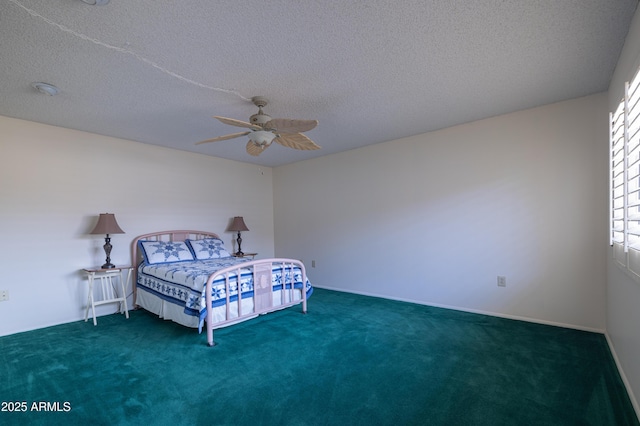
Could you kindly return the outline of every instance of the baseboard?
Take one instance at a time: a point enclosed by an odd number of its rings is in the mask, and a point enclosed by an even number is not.
[[[623,369],[614,347],[612,340],[611,340],[609,335],[606,331],[604,334],[611,353],[613,357],[618,371],[620,375],[626,389],[631,402],[639,421],[640,421],[640,406],[633,392],[631,385],[626,376]]]
[[[488,311],[464,308],[456,306],[432,303],[417,300],[393,297],[374,293],[348,290],[323,286],[314,285],[314,287],[327,289],[328,290],[336,291],[386,299],[411,303],[465,312],[479,314],[508,319],[523,321],[566,328],[597,333],[601,334],[605,334],[605,330],[603,329],[580,326],[576,325],[543,320],[535,318],[512,315]]]

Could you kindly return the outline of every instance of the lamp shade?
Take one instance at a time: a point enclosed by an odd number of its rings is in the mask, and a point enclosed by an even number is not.
[[[115,218],[115,214],[105,213],[99,215],[98,221],[94,229],[89,234],[123,234],[124,232],[119,226]]]
[[[230,227],[229,226],[229,231],[239,231],[237,232],[244,231],[249,231],[249,230],[245,223],[243,219],[243,217],[234,217],[233,221]]]

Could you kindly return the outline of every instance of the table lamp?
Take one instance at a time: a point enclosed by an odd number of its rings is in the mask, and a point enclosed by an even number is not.
[[[106,234],[105,243],[103,247],[106,255],[106,262],[102,266],[103,269],[115,268],[115,265],[111,263],[110,255],[112,248],[109,235],[112,234],[123,234],[124,232],[118,225],[114,214],[106,213],[99,215],[98,221],[94,229],[89,234]]]
[[[250,231],[244,222],[243,217],[234,217],[233,221],[229,229],[231,231],[237,231],[237,240],[238,248],[235,256],[242,256],[245,254],[241,250],[241,241],[242,243],[241,235],[241,231]]]

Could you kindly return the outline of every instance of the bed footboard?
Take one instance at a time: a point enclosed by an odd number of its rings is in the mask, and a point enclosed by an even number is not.
[[[306,273],[304,265],[301,261],[293,259],[277,258],[270,258],[246,262],[222,269],[209,276],[206,285],[205,293],[207,310],[206,318],[207,340],[209,346],[214,346],[213,330],[220,327],[262,314],[286,308],[302,303],[302,312],[306,314],[307,310]],[[237,305],[237,312],[232,312],[230,300],[232,278],[247,274],[251,274],[253,285],[253,309],[249,312],[242,312],[242,304],[239,298]],[[212,283],[218,279],[223,279],[225,283],[226,307],[226,317],[225,321],[213,323],[212,296]],[[273,282],[272,273],[280,272],[281,282]],[[274,301],[274,287],[280,288],[279,300]],[[296,273],[301,279],[302,287],[295,288]],[[296,297],[298,291],[300,296]]]

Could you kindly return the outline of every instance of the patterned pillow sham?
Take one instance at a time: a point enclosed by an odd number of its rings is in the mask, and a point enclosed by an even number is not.
[[[186,261],[193,261],[194,259],[193,254],[185,242],[146,241],[140,241],[140,244],[145,261],[148,264],[155,264],[175,262]]]
[[[193,240],[187,239],[186,242],[190,247],[197,260],[218,259],[216,258],[230,257],[229,252],[225,249],[223,241],[217,238],[205,238],[207,239]]]

